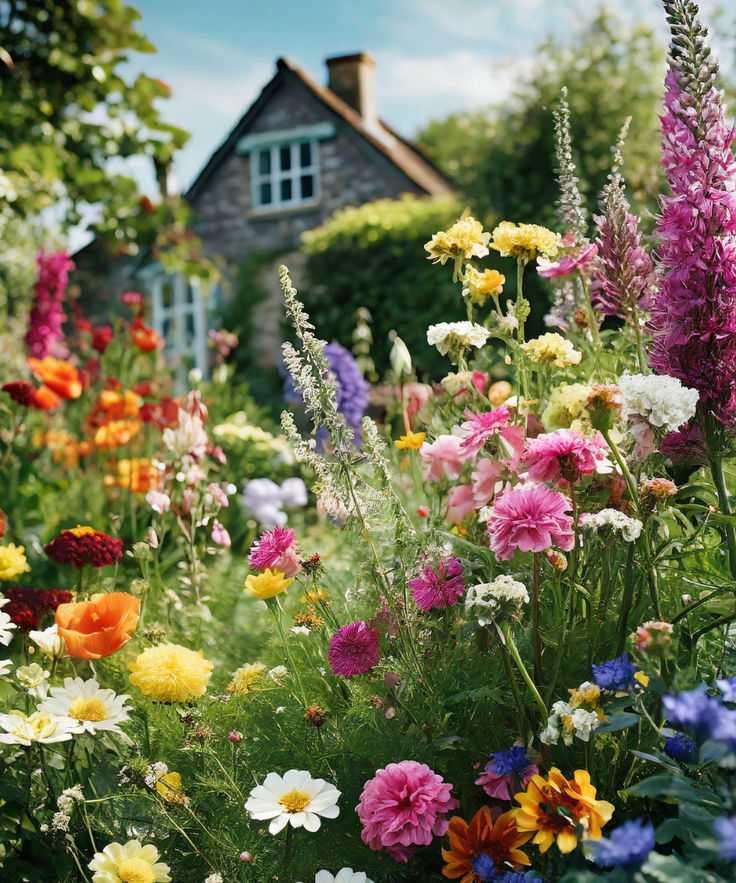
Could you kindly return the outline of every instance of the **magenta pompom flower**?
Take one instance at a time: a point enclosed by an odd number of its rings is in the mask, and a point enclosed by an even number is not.
[[[356,811],[363,826],[361,836],[364,842],[376,851],[384,849],[397,861],[407,862],[419,847],[429,845],[435,836],[443,836],[450,827],[445,815],[458,806],[458,801],[450,796],[452,785],[447,783],[427,766],[412,760],[405,760],[398,763],[392,763],[377,771],[374,778],[365,783]]]
[[[563,494],[540,484],[527,484],[515,488],[505,493],[494,502],[488,522],[492,549],[499,560],[510,560],[517,550],[524,552],[541,552],[554,545],[565,551],[572,549],[574,544],[573,521],[569,513],[570,503]]]
[[[349,678],[368,671],[377,664],[379,657],[379,631],[371,627],[363,620],[343,625],[333,636],[328,649],[328,658],[334,674]]]
[[[453,557],[446,561],[440,561],[435,569],[429,566],[424,568],[421,576],[414,579],[407,584],[415,601],[420,609],[427,612],[433,609],[438,609],[450,607],[456,604],[465,592],[465,588],[462,577],[462,566],[457,558]]]
[[[589,438],[572,429],[564,428],[543,434],[529,440],[524,458],[528,468],[528,475],[532,480],[552,482],[560,479],[571,484],[579,483],[583,475],[592,473],[596,471],[603,472],[611,471],[612,465],[607,459],[609,448],[599,431]]]
[[[293,529],[278,526],[271,530],[264,532],[259,539],[252,545],[249,556],[249,566],[255,570],[276,569],[282,572],[287,578],[296,576],[302,570],[295,541],[295,534]]]

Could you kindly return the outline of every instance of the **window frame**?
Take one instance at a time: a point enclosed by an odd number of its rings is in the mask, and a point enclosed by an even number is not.
[[[319,138],[304,136],[287,140],[281,139],[255,146],[250,151],[252,202],[253,211],[259,214],[298,208],[313,205],[320,201]],[[301,178],[308,175],[312,177],[313,188],[312,195],[308,197],[301,197]],[[301,166],[301,147],[304,143],[310,146],[310,166]],[[290,153],[290,170],[281,170],[281,151],[288,146]],[[260,201],[260,188],[266,184],[270,184],[272,200],[266,203]],[[260,171],[261,154],[268,153],[270,157],[270,170],[266,174]],[[281,195],[281,183],[289,180],[291,185],[292,199],[283,199]]]

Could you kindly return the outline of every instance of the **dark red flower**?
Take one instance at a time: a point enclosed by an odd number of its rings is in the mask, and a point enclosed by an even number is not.
[[[104,353],[113,336],[113,330],[111,326],[107,325],[103,325],[95,328],[92,332],[92,347],[101,354]]]
[[[45,546],[44,551],[54,561],[61,564],[71,563],[75,568],[80,569],[86,564],[97,568],[113,564],[122,557],[123,547],[122,540],[111,537],[88,526],[79,525],[71,530],[63,530],[60,535]]]
[[[142,211],[146,214],[152,214],[155,210],[155,205],[149,197],[144,195],[140,200],[140,207]]]
[[[31,630],[37,630],[39,626],[37,615],[31,607],[21,602],[15,601],[11,601],[2,607],[3,612],[7,614],[19,630],[27,632]]]
[[[25,407],[32,407],[34,400],[34,387],[27,381],[19,381],[5,383],[2,387],[2,391],[6,392],[13,401]]]
[[[48,612],[55,611],[60,604],[72,602],[73,596],[70,591],[18,586],[11,586],[4,590],[4,595],[14,603],[30,608],[34,615],[39,617]],[[10,609],[8,605],[4,610]]]
[[[84,318],[80,318],[75,321],[76,330],[80,332],[92,332],[92,324],[88,319]]]

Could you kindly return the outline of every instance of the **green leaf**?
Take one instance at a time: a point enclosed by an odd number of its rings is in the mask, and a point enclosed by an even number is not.
[[[706,792],[696,787],[687,779],[673,776],[657,775],[646,779],[628,788],[625,792],[628,796],[658,798],[674,801],[688,801],[704,805],[721,806],[713,797],[712,792]]]
[[[609,716],[606,721],[599,725],[595,732],[600,733],[619,731],[638,724],[641,719],[640,715],[629,712],[621,712]]]

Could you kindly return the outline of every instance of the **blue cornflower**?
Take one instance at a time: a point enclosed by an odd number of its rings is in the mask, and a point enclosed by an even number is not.
[[[627,690],[634,685],[636,668],[625,651],[621,656],[604,662],[600,665],[592,665],[592,673],[596,683],[602,689],[614,692]]]
[[[664,696],[662,701],[668,715],[668,719],[671,723],[688,728],[701,735],[708,733],[710,729],[712,718],[721,707],[718,700],[706,694],[703,687],[673,695]]]
[[[532,764],[526,753],[525,746],[515,745],[507,751],[500,751],[490,755],[490,762],[488,766],[493,773],[498,776],[521,773]]]
[[[484,883],[497,883],[499,878],[493,860],[487,854],[482,854],[471,861],[473,869],[480,880]]]
[[[497,883],[543,883],[540,877],[529,877],[527,872],[519,871],[510,871],[497,878]]]
[[[736,677],[732,677],[728,679],[720,679],[715,682],[716,687],[720,690],[723,695],[723,701],[732,702],[736,703]]]
[[[736,815],[729,818],[719,818],[714,821],[714,829],[721,842],[720,858],[727,860],[736,860]]]
[[[707,733],[711,739],[725,743],[732,751],[736,751],[736,711],[718,703],[715,701],[710,716],[707,722]]]
[[[601,838],[592,842],[591,846],[593,861],[601,867],[614,867],[631,868],[641,866],[655,846],[655,836],[653,826],[649,820],[639,819],[625,822],[611,833],[610,838]]]
[[[669,757],[679,762],[688,763],[692,761],[696,748],[696,744],[682,732],[675,735],[666,739],[663,750]]]

